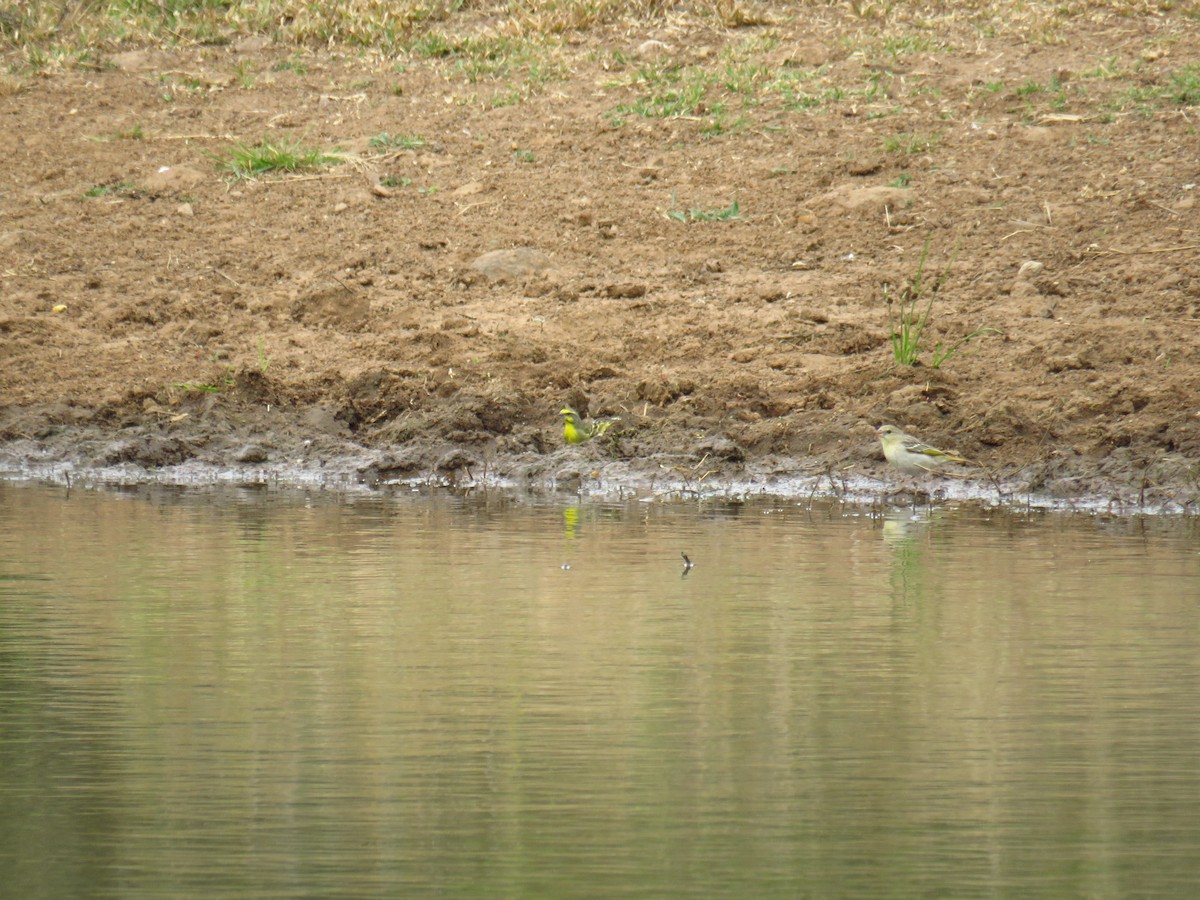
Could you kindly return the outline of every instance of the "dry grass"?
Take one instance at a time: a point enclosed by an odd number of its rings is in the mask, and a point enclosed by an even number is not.
[[[759,0],[259,0],[247,3],[224,0],[0,0],[0,50],[9,71],[22,73],[72,65],[102,65],[99,55],[128,47],[229,43],[249,35],[264,34],[279,46],[359,48],[388,57],[422,53],[432,39],[444,42],[458,58],[472,56],[472,48],[498,39],[552,42],[563,36],[605,28],[650,38],[659,26],[674,28],[689,22],[720,29],[760,26],[813,30],[836,22],[841,41],[853,51],[884,58],[909,50],[949,50],[944,35],[966,31],[978,38],[1007,35],[1038,43],[1061,43],[1072,22],[1161,16],[1175,12],[1186,18],[1196,18],[1196,8],[1176,0],[902,0],[795,0],[788,4]]]

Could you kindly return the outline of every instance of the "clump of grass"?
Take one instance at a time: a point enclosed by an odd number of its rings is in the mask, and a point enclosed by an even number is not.
[[[522,91],[515,87],[496,92],[484,101],[486,107],[496,109],[518,105],[525,99]]]
[[[642,79],[652,92],[627,103],[618,105],[616,112],[618,116],[632,113],[645,118],[670,118],[686,116],[697,116],[706,111],[705,99],[707,87],[701,80],[691,80],[684,82],[672,71],[663,76],[645,77],[645,72]],[[707,111],[718,111],[718,104]]]
[[[307,74],[308,68],[306,62],[296,57],[295,59],[281,60],[272,65],[271,70],[275,72],[282,72],[289,71],[301,76]]]
[[[959,251],[958,245],[943,270],[935,276],[931,284],[925,279],[925,270],[931,239],[927,239],[921,252],[915,274],[903,288],[897,301],[891,298],[889,285],[884,284],[884,296],[888,311],[893,356],[897,365],[914,366],[919,363],[926,331],[936,298],[949,275]],[[932,351],[930,367],[936,369],[953,357],[959,350],[976,337],[1002,333],[997,329],[986,326],[976,329],[947,346],[938,341]]]
[[[901,152],[912,155],[932,150],[937,145],[937,138],[908,133],[901,133],[896,135],[885,137],[883,141],[883,149],[887,152]]]
[[[25,80],[13,74],[2,72],[0,75],[0,96],[13,96],[25,90],[27,86]]]
[[[93,198],[111,196],[119,196],[129,198],[135,198],[141,196],[141,191],[132,183],[121,181],[114,181],[107,183],[94,185],[84,193],[84,197]]]
[[[911,54],[934,51],[943,49],[942,45],[932,36],[925,34],[906,34],[884,37],[880,45],[883,52],[894,59]]]
[[[884,284],[884,296],[888,311],[892,348],[895,361],[898,365],[914,366],[920,357],[923,336],[937,295],[948,276],[958,251],[957,247],[946,266],[930,286],[923,278],[931,240],[929,237],[923,246],[915,274],[901,290],[900,296],[896,301],[891,298],[889,284]]]
[[[682,67],[674,63],[660,66],[648,65],[640,67],[629,78],[609,83],[608,87],[629,87],[638,91],[640,96],[617,106],[609,118],[615,125],[623,123],[624,115],[633,114],[646,118],[710,118],[720,122],[725,112],[726,100],[735,100],[743,106],[752,106],[760,102],[760,90],[774,90],[779,79],[770,82],[768,70],[762,67],[727,67],[725,73],[696,66]]]
[[[710,208],[696,208],[686,211],[674,209],[666,213],[666,217],[672,220],[685,223],[696,222],[726,221],[741,218],[740,205],[736,199],[727,207],[722,209]]]
[[[218,159],[218,168],[237,178],[250,179],[273,173],[292,173],[326,168],[342,161],[340,156],[316,148],[305,148],[297,142],[280,141],[275,142],[265,138],[255,145],[237,144],[226,158]]]
[[[428,142],[420,135],[391,135],[385,131],[370,138],[368,142],[370,149],[380,152],[385,152],[393,150],[416,150],[424,148]]]
[[[773,74],[769,68],[763,65],[748,63],[727,63],[723,72],[719,76],[722,86],[732,93],[745,95],[751,98],[756,98],[761,87],[767,85],[771,82]]]
[[[236,379],[228,365],[224,374],[217,382],[177,382],[168,384],[170,388],[188,393],[223,393],[230,390],[236,386]]]
[[[253,89],[256,82],[257,76],[248,63],[244,61],[239,61],[233,66],[234,74],[242,88],[248,90]]]
[[[1168,89],[1166,95],[1170,100],[1181,105],[1193,106],[1200,105],[1200,64],[1190,64],[1171,74],[1171,85]]]

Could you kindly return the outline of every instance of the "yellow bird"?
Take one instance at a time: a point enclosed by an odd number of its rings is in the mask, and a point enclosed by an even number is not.
[[[879,437],[885,457],[889,463],[908,475],[934,472],[947,463],[967,463],[968,461],[963,458],[930,446],[907,434],[895,426],[888,424],[878,426],[875,433]]]
[[[604,434],[618,419],[617,418],[597,420],[581,418],[575,410],[569,407],[565,407],[559,412],[564,418],[564,436],[567,444],[578,444]]]

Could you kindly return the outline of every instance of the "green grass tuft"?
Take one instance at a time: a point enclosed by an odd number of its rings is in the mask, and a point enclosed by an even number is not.
[[[893,355],[897,365],[914,366],[919,360],[924,335],[937,294],[948,276],[958,251],[957,247],[946,267],[930,285],[924,280],[924,271],[932,238],[927,238],[919,258],[915,274],[902,289],[899,298],[894,301],[890,295],[890,285],[884,284],[884,296],[888,312]]]
[[[424,148],[428,142],[420,135],[391,135],[385,131],[370,138],[368,144],[371,149],[378,152],[385,152],[393,150],[416,150]]]
[[[237,144],[226,158],[217,160],[219,169],[239,179],[254,179],[266,174],[291,173],[323,169],[341,163],[341,157],[318,149],[302,147],[298,142],[276,141],[265,138],[255,145]]]
[[[722,209],[710,208],[694,208],[688,211],[672,210],[666,213],[667,218],[683,223],[696,222],[727,221],[741,218],[740,204],[735,200],[727,207]]]
[[[891,153],[900,152],[913,155],[930,151],[936,147],[938,141],[936,137],[905,133],[901,133],[896,135],[885,137],[882,144],[884,150]]]
[[[903,288],[897,301],[891,298],[889,285],[884,284],[884,296],[888,311],[893,356],[897,365],[916,366],[919,362],[935,299],[947,279],[958,254],[957,246],[943,270],[929,284],[925,277],[925,270],[931,239],[927,239],[921,252],[915,274]],[[947,346],[938,341],[932,350],[930,367],[936,369],[952,358],[959,350],[976,337],[1003,332],[987,326],[976,329]]]
[[[1200,105],[1200,64],[1190,64],[1171,74],[1171,83],[1166,93],[1167,98],[1180,105],[1193,106]]]

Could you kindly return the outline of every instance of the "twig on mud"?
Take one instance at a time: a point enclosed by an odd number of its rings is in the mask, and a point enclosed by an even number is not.
[[[975,464],[982,469],[996,490],[998,499],[1003,501],[1006,495],[999,481],[990,468],[980,463]]]
[[[1048,223],[1039,223],[1026,220],[1011,220],[1012,223],[1022,229],[1047,230],[1052,230],[1054,226]],[[1045,211],[1043,209],[1043,215],[1046,215]],[[1016,233],[1022,233],[1019,231]]]
[[[1023,234],[1033,233],[1033,229],[1019,229],[1019,230],[1012,232],[1001,237],[1000,241],[1005,241],[1013,237]]]
[[[214,266],[209,266],[210,270],[228,281],[236,287],[240,289],[242,285],[234,279],[219,269]]]
[[[1094,249],[1089,248],[1089,251],[1095,255],[1105,255],[1109,254],[1122,255],[1142,255],[1164,253],[1182,252],[1200,249],[1200,245],[1186,245],[1177,247],[1134,250],[1121,250],[1116,248]]]
[[[297,182],[306,181],[341,179],[356,177],[359,173],[343,173],[335,174],[331,173],[316,175],[290,176],[281,178],[263,179],[246,179],[246,182],[255,184],[270,185],[288,184]]]
[[[328,274],[326,277],[337,283],[340,287],[348,293],[353,295],[354,290],[334,274]]]
[[[189,134],[177,135],[173,134],[161,135],[147,135],[142,139],[147,141],[160,140],[168,141],[181,140],[220,140],[235,141],[236,137],[231,134],[227,133],[222,135],[210,134]]]
[[[362,93],[343,96],[328,94],[321,95],[320,101],[350,102],[360,104],[367,100],[367,95]]]
[[[1159,202],[1151,200],[1145,201],[1150,205],[1151,205],[1161,209],[1171,215],[1178,217],[1180,213]]]
[[[457,215],[461,217],[466,214],[469,210],[480,207],[493,206],[498,205],[500,201],[480,201],[482,202],[460,205],[456,204],[459,208]]]

